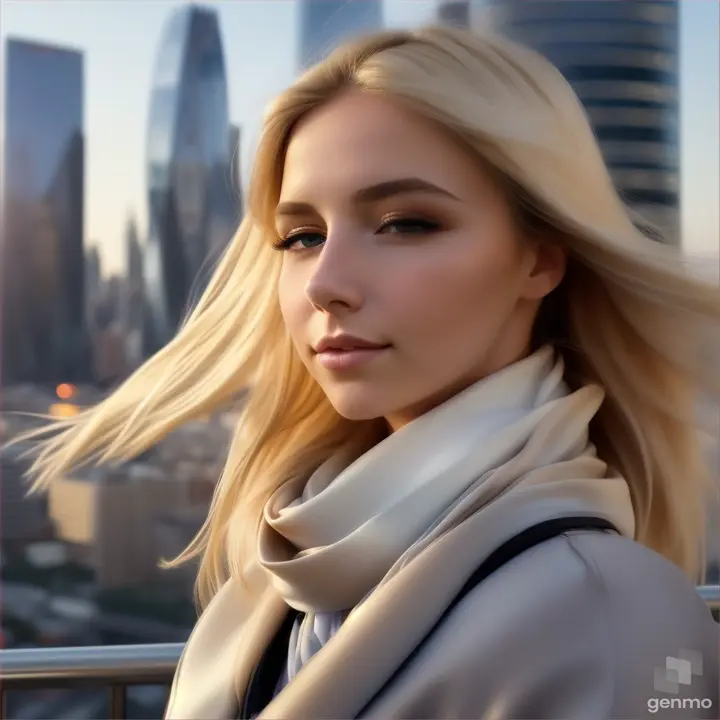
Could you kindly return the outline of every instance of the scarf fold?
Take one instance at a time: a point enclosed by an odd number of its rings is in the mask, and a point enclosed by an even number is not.
[[[604,393],[598,386],[587,386],[571,393],[563,381],[564,365],[551,348],[545,346],[530,356],[482,380],[402,428],[359,457],[340,452],[328,459],[307,479],[294,479],[281,486],[267,502],[258,537],[258,556],[275,589],[289,605],[307,614],[294,639],[295,672],[319,648],[313,625],[324,620],[317,614],[356,609],[372,591],[391,582],[397,574],[426,548],[472,516],[487,517],[487,527],[501,526],[493,516],[494,507],[513,507],[532,524],[538,515],[594,514],[610,520],[624,535],[634,535],[634,518],[626,481],[610,472],[589,441],[588,425],[603,401]],[[491,531],[478,548],[477,565],[504,540]]]

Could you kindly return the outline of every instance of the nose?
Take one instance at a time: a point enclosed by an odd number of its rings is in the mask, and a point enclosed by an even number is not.
[[[355,311],[362,306],[364,294],[361,288],[361,276],[360,259],[352,248],[354,244],[352,238],[329,234],[315,262],[314,268],[305,288],[306,295],[311,303],[317,310],[333,314]]]

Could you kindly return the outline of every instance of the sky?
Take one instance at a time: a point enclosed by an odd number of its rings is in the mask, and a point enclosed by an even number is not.
[[[124,267],[124,227],[130,214],[136,218],[141,235],[147,230],[145,143],[152,73],[163,27],[172,9],[186,3],[179,0],[1,0],[0,5],[0,38],[17,37],[71,47],[85,52],[86,209],[84,242],[100,246],[105,272],[121,272]],[[698,255],[717,254],[720,246],[720,53],[719,45],[720,5],[716,0],[681,0],[681,129],[683,241],[685,252]],[[295,78],[297,62],[297,6],[295,0],[222,0],[200,3],[218,10],[226,62],[231,122],[242,126],[243,170],[247,173],[265,104]],[[436,0],[385,0],[385,22],[390,27],[414,26],[433,19]]]

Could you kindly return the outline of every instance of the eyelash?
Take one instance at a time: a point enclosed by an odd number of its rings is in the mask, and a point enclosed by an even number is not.
[[[382,231],[393,225],[403,226],[407,229],[390,234],[417,234],[437,232],[440,228],[439,223],[425,219],[408,217],[395,217],[387,220],[381,224],[376,233],[382,233]],[[322,233],[315,231],[301,231],[291,234],[274,244],[274,249],[282,251],[288,251],[292,249],[295,244],[305,237],[316,235],[322,235]],[[420,233],[406,230],[410,227],[421,228]],[[313,247],[302,249],[306,250],[314,249]]]

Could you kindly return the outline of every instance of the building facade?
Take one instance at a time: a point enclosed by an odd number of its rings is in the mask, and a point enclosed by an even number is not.
[[[0,471],[2,479],[0,486],[0,549],[5,552],[11,549],[22,550],[30,543],[42,540],[49,540],[54,536],[54,530],[49,513],[47,496],[43,494],[27,495],[28,486],[26,476],[30,466],[30,460],[21,456],[31,448],[27,444],[0,449]]]
[[[165,29],[154,70],[147,144],[149,199],[149,230],[143,259],[146,299],[144,342],[146,352],[154,352],[171,338],[210,276],[214,260],[230,240],[238,220],[230,175],[228,145],[231,132],[229,123],[226,72],[217,13],[213,10],[190,5],[176,10],[170,17]]]
[[[626,203],[649,221],[648,232],[658,229],[666,242],[678,243],[680,238],[679,59],[679,7],[676,0],[489,0],[478,13],[481,23],[489,23],[507,35],[537,50],[557,66],[572,85],[586,108],[616,186]]]
[[[299,9],[300,13],[300,67],[304,69],[319,61],[341,43],[350,38],[380,29],[383,25],[383,12],[381,0],[301,0]]]
[[[89,346],[85,324],[85,268],[83,248],[84,220],[83,56],[77,51],[9,38],[6,45],[6,88],[2,256],[2,380],[5,385],[23,382],[55,383],[87,381],[90,373]]]

